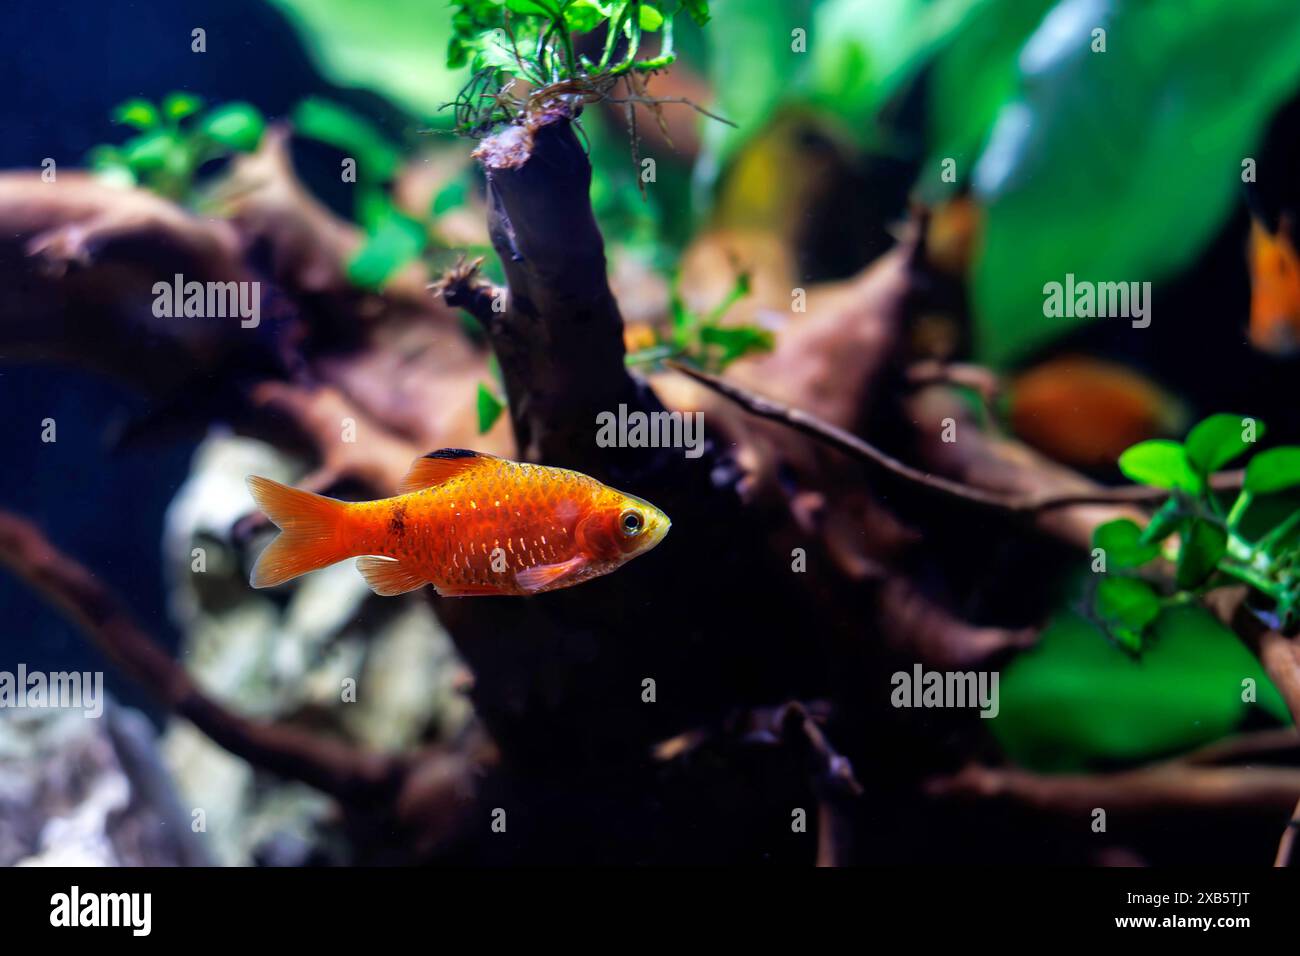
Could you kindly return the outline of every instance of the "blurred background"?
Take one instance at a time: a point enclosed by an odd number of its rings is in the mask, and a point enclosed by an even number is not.
[[[1288,0],[712,0],[706,27],[679,16],[676,65],[650,82],[653,95],[692,101],[731,122],[718,122],[682,104],[638,108],[635,140],[621,104],[589,105],[581,123],[593,170],[591,195],[634,363],[651,372],[675,325],[689,320],[732,331],[702,365],[716,372],[779,352],[796,288],[841,294],[924,222],[923,303],[901,333],[909,359],[979,366],[1001,382],[983,414],[999,432],[1096,482],[1118,483],[1117,456],[1142,439],[1178,436],[1213,411],[1260,416],[1275,441],[1300,441],[1294,387],[1300,343],[1300,280],[1291,231],[1300,200],[1300,9]],[[150,189],[206,220],[239,202],[230,174],[282,129],[296,181],[327,214],[359,237],[332,266],[359,296],[422,288],[463,254],[484,256],[487,277],[503,281],[484,226],[483,177],[449,111],[469,73],[447,63],[454,9],[442,0],[247,0],[97,3],[52,1],[6,8],[0,62],[0,169],[90,170],[104,182]],[[449,744],[476,733],[469,666],[428,601],[374,599],[349,563],[303,579],[285,595],[246,588],[249,540],[231,536],[249,511],[244,474],[299,481],[313,464],[301,445],[247,433],[226,390],[232,367],[196,361],[183,388],[156,389],[124,359],[111,368],[10,333],[0,345],[0,506],[28,518],[123,600],[139,624],[231,709],[391,753]],[[343,864],[373,860],[364,834],[330,796],[232,756],[119,672],[20,579],[0,573],[0,669],[103,670],[113,705],[104,722],[54,712],[0,713],[0,863]],[[1042,775],[1125,771],[1245,733],[1275,731],[1290,724],[1285,704],[1250,651],[1208,612],[1191,605],[1165,614],[1140,658],[1115,645],[1078,608],[1087,560],[1053,558],[1015,626],[1038,626],[1032,649],[1001,659],[1001,712],[966,753]],[[1044,318],[1043,285],[1067,275],[1153,284],[1149,329],[1119,319]],[[499,375],[482,357],[440,409],[464,444],[512,452]],[[222,146],[167,179],[147,156],[154,109],[222,127]],[[800,861],[812,856],[769,835],[715,849],[709,859]],[[1002,610],[1027,557],[1018,550],[994,582],[962,581],[989,600],[974,617]],[[974,520],[946,527],[952,540],[996,554],[1004,545],[996,528]],[[1055,859],[1048,828],[1006,836],[1025,860]],[[254,271],[281,269],[270,242],[242,246]],[[1278,835],[1273,803],[1234,833]],[[29,288],[16,249],[6,246],[6,290]],[[339,704],[337,685],[350,674],[363,686],[358,704]],[[77,317],[113,337],[108,306]],[[923,720],[915,732],[944,743],[956,730]],[[359,182],[339,181],[344,158],[359,158]],[[1258,859],[1224,835],[1223,858]],[[189,575],[195,546],[204,548],[207,574]],[[40,421],[57,420],[58,442],[42,443]],[[1244,678],[1259,681],[1258,700],[1242,701]],[[574,849],[572,859],[636,859]],[[205,831],[193,832],[192,808],[205,809]],[[481,336],[465,321],[464,341],[481,350]],[[860,771],[873,747],[849,748]],[[206,31],[205,52],[191,49],[194,29]],[[16,291],[6,315],[28,308]]]

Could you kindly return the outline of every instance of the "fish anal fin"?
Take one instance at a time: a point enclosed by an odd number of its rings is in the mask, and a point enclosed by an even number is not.
[[[396,596],[416,589],[428,583],[424,577],[413,570],[403,561],[384,557],[366,556],[357,559],[357,567],[364,577],[367,583],[376,594],[383,596]]]
[[[399,482],[398,493],[403,494],[442,484],[487,461],[494,461],[496,457],[465,449],[445,448],[430,453],[415,460],[408,472]]]
[[[489,584],[479,585],[459,585],[451,586],[435,585],[435,590],[440,596],[450,597],[495,596],[504,594],[500,586]]]
[[[577,556],[566,561],[553,564],[538,565],[516,573],[516,584],[531,595],[559,586],[564,579],[587,565],[586,557]]]

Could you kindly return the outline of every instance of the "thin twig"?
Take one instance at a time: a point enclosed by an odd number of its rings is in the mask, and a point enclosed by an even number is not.
[[[709,118],[734,128],[738,127],[736,123],[703,107],[686,97],[661,97],[646,95],[630,95],[626,97],[605,96],[606,101],[615,104],[636,104],[649,106],[668,105],[687,105],[699,113]]]
[[[826,422],[808,413],[755,394],[726,380],[667,359],[665,365],[697,381],[755,415],[784,425],[821,441],[881,471],[967,504],[1020,517],[1034,517],[1047,511],[1079,505],[1156,505],[1168,498],[1168,490],[1141,486],[1091,489],[1063,494],[1039,496],[1012,496],[969,485],[927,472],[906,464],[844,429]],[[1212,476],[1212,488],[1227,491],[1240,488],[1245,472],[1235,471]]]
[[[429,289],[435,297],[441,297],[446,304],[454,308],[461,308],[468,312],[484,327],[489,324],[494,314],[499,314],[497,302],[504,302],[505,290],[482,277],[480,270],[483,260],[482,256],[470,261],[463,257],[437,281],[429,285]]]
[[[1293,863],[1297,838],[1297,832],[1300,828],[1300,801],[1296,806],[1280,840],[1274,863],[1274,867],[1290,867]]]

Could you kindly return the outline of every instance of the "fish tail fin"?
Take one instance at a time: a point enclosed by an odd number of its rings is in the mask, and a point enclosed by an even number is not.
[[[353,556],[343,529],[347,503],[291,487],[263,477],[249,475],[247,482],[250,492],[262,511],[282,532],[261,554],[252,571],[250,582],[253,588],[271,587]]]

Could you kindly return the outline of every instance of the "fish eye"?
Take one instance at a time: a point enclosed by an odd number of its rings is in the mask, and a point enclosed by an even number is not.
[[[620,527],[623,533],[629,536],[633,536],[641,532],[644,526],[644,521],[641,514],[635,510],[626,510],[620,517]]]

